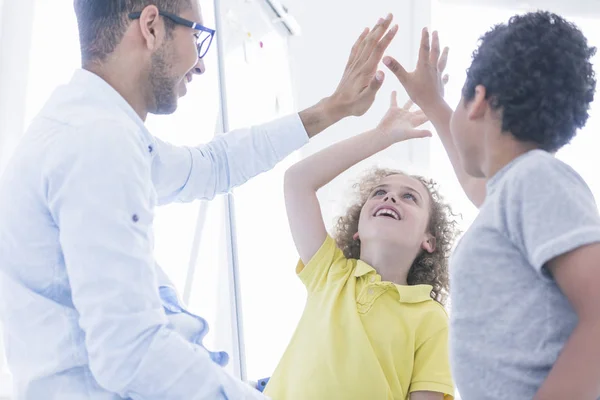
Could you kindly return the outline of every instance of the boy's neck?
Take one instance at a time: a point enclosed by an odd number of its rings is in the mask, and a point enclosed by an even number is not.
[[[515,159],[532,150],[540,148],[537,144],[534,143],[518,141],[511,133],[502,133],[492,141],[488,141],[486,150],[486,154],[482,167],[482,171],[485,177],[489,179]]]
[[[399,285],[407,285],[407,277],[413,262],[417,254],[408,254],[405,248],[387,243],[375,242],[377,243],[362,243],[361,248],[361,254],[360,259],[374,268],[384,281],[392,282]]]

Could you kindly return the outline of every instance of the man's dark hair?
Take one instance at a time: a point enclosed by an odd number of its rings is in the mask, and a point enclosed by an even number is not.
[[[512,17],[507,24],[497,25],[480,38],[479,48],[474,52],[472,64],[468,71],[463,96],[467,102],[474,98],[476,86],[481,85],[486,88],[486,95],[493,109],[502,111],[502,130],[510,133],[518,140],[536,143],[543,150],[554,152],[567,144],[586,123],[590,104],[593,100],[596,86],[595,74],[590,60],[596,52],[596,47],[589,47],[585,36],[575,25],[552,13],[540,11]]]
[[[121,41],[129,23],[128,13],[141,10],[150,5],[154,5],[162,11],[178,14],[191,8],[191,0],[74,0],[74,6],[79,28],[80,43],[83,63],[87,63],[91,61],[103,61],[117,46]],[[171,31],[175,25],[169,20],[165,18],[166,31]]]

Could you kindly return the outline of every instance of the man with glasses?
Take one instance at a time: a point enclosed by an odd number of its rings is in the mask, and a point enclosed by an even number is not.
[[[336,92],[309,109],[262,126],[230,132],[200,147],[176,147],[154,138],[143,125],[148,114],[172,114],[192,79],[205,71],[204,62],[216,32],[203,26],[198,0],[74,0],[79,25],[83,68],[77,71],[70,83],[57,89],[28,130],[0,182],[0,309],[5,332],[8,357],[19,399],[263,399],[261,393],[234,379],[218,366],[227,362],[226,354],[209,352],[201,345],[207,322],[185,310],[152,256],[152,213],[156,204],[215,197],[268,169],[317,134],[346,116],[366,113],[384,79],[376,68],[397,29],[390,29],[391,17],[380,20],[372,31],[365,30],[356,43]]]

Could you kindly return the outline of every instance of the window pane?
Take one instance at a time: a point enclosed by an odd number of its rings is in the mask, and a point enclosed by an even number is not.
[[[72,1],[36,0],[30,56],[25,123],[26,127],[41,109],[57,86],[69,82],[75,69],[81,66],[78,29]]]
[[[226,217],[227,209],[225,196],[220,196],[210,202],[203,202],[200,207],[198,227],[202,226],[201,230],[196,232],[196,259],[191,261],[195,268],[189,307],[192,311],[200,315],[209,322],[210,330],[203,343],[209,349],[215,351],[226,351],[230,356],[230,362],[226,368],[233,375],[236,371],[234,367],[238,361],[234,359],[236,355],[234,345],[235,336],[233,330],[233,310],[231,300],[233,296],[230,289],[230,276],[228,266],[228,241],[230,240]]]
[[[260,175],[234,191],[238,251],[247,375],[252,380],[270,376],[277,364],[294,330],[305,301],[305,292],[294,273],[297,255],[287,223],[283,195],[283,173],[298,157],[294,154],[273,170]],[[225,32],[227,94],[230,128],[235,128],[262,123],[293,112],[293,101],[288,57],[287,34],[275,27],[260,6],[254,3],[242,13],[229,10],[225,23],[233,28]],[[234,27],[244,26],[245,31],[241,32]]]
[[[219,116],[219,93],[217,55],[216,46],[209,51],[204,60],[206,67],[206,74],[199,76],[194,76],[193,82],[188,86],[188,94],[179,100],[178,110],[172,115],[149,116],[147,122],[148,129],[156,136],[165,141],[178,145],[194,146],[210,141],[214,136]],[[194,202],[186,204],[176,203],[157,208],[155,219],[155,253],[157,261],[165,270],[180,292],[183,292],[193,244],[200,202]],[[203,14],[205,26],[214,27],[214,11],[212,2],[204,2]]]

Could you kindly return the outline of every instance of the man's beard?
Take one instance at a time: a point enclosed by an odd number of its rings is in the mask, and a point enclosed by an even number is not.
[[[154,114],[171,114],[177,109],[178,96],[176,90],[178,79],[169,75],[170,66],[165,60],[173,58],[168,56],[165,45],[152,56],[151,70],[149,75],[151,92],[154,102],[154,109],[148,111]]]

